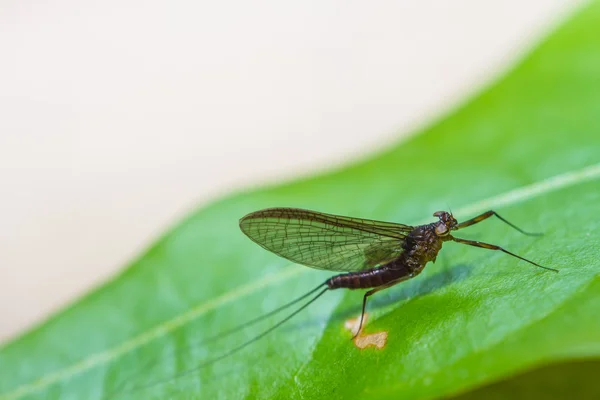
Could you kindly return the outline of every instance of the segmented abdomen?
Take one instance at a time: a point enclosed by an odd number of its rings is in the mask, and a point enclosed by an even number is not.
[[[410,272],[406,267],[395,265],[396,268],[391,268],[384,266],[363,271],[337,275],[331,278],[327,282],[327,284],[330,289],[344,288],[355,289],[374,288],[399,279],[403,277],[410,277]]]

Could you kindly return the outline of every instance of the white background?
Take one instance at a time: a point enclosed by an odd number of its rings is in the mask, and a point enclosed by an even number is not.
[[[82,2],[73,0],[15,1],[3,1],[0,15],[0,342],[33,325],[110,276],[186,212],[233,189],[327,168],[380,148],[457,103],[509,65],[572,9],[573,1],[390,1],[366,2],[331,0],[297,1],[183,1],[111,0]]]

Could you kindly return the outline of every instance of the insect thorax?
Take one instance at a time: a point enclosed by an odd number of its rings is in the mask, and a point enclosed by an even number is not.
[[[438,223],[434,223],[416,227],[407,237],[404,246],[404,260],[407,265],[414,269],[422,270],[429,261],[434,261],[443,244],[443,238],[436,235],[435,230]]]

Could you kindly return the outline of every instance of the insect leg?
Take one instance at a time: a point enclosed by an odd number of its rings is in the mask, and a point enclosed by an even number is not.
[[[401,281],[406,280],[406,277],[402,277],[404,278],[394,280],[383,285],[374,288],[366,292],[363,298],[362,309],[359,325],[358,329],[356,333],[350,340],[354,340],[360,333],[362,328],[366,306],[367,300],[368,297],[377,292],[392,286],[400,282]]]
[[[499,246],[482,242],[469,240],[453,237],[452,236],[452,240],[456,242],[472,246],[477,247],[493,250],[498,250],[517,258],[527,262],[538,267],[551,271],[558,272],[558,270],[553,268],[545,267],[534,262],[529,260],[510,252]]]
[[[490,210],[480,215],[468,220],[461,223],[456,226],[456,229],[461,229],[473,225],[482,221],[492,216],[495,216],[502,221],[523,234],[530,236],[541,236],[541,233],[534,233],[526,232],[502,217],[499,214],[492,210]]]

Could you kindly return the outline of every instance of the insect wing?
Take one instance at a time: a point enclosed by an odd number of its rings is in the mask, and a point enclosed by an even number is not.
[[[402,251],[402,245],[406,236],[414,228],[406,225],[333,215],[300,209],[288,208],[272,208],[258,211],[247,215],[240,220],[240,228],[249,238],[267,250],[296,263],[319,269],[353,272],[371,268],[396,258]]]

